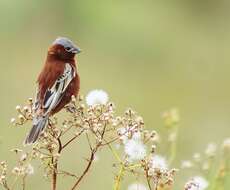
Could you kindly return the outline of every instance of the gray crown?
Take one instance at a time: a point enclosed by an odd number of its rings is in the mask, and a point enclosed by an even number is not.
[[[53,43],[53,45],[57,44],[62,45],[65,49],[67,51],[73,53],[80,53],[80,48],[76,45],[69,39],[65,37],[58,37]]]

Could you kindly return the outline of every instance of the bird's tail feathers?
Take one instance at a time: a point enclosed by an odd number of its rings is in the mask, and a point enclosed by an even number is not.
[[[48,116],[36,116],[33,120],[33,125],[29,133],[26,138],[25,143],[25,145],[31,144],[36,142],[39,137],[41,133],[44,129],[46,126],[48,120]]]

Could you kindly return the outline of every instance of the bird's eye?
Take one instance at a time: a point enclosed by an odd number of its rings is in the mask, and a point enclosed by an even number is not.
[[[70,51],[72,49],[70,47],[66,47],[65,49],[66,51]]]

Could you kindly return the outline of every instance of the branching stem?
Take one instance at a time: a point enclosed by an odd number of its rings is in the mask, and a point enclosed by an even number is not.
[[[123,164],[122,162],[118,176],[116,178],[114,189],[115,190],[120,190],[120,184],[123,174],[125,170],[123,169],[125,169]]]

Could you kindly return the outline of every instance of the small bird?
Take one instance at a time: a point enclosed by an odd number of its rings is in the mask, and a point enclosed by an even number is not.
[[[47,56],[44,67],[38,77],[37,82],[38,86],[34,106],[34,112],[33,125],[27,137],[26,136],[25,144],[30,144],[35,143],[46,126],[48,121],[49,117],[60,111],[63,107],[71,101],[72,95],[77,96],[79,91],[80,85],[80,79],[77,70],[76,63],[74,58],[76,54],[80,53],[80,48],[72,42],[72,41],[65,37],[58,37],[52,44],[48,50]]]

